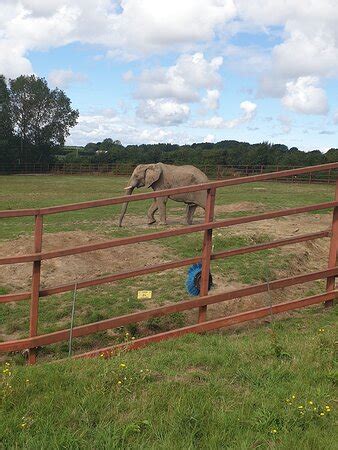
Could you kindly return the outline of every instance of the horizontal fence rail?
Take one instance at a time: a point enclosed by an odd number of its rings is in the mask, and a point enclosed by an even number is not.
[[[0,303],[16,302],[31,299],[30,332],[27,338],[0,343],[0,352],[12,352],[28,349],[28,360],[30,364],[35,364],[37,348],[70,339],[71,330],[67,329],[42,335],[38,335],[38,322],[39,298],[47,296],[149,274],[182,267],[202,261],[201,293],[199,298],[108,319],[72,328],[72,337],[79,337],[151,318],[191,309],[199,308],[198,324],[138,339],[132,342],[131,348],[138,348],[148,343],[179,336],[186,333],[211,330],[285,311],[324,302],[329,307],[337,296],[335,285],[335,279],[338,274],[337,260],[338,240],[338,183],[336,182],[335,199],[327,202],[273,211],[259,214],[214,221],[214,209],[216,192],[218,188],[253,182],[269,180],[327,171],[338,170],[338,163],[329,164],[307,167],[222,180],[153,192],[51,207],[0,211],[0,218],[33,216],[35,220],[34,249],[32,254],[5,256],[0,257],[0,265],[28,263],[33,263],[32,286],[30,291],[0,295]],[[135,236],[117,238],[98,243],[59,249],[47,252],[42,250],[43,217],[47,215],[113,205],[119,205],[125,202],[144,200],[196,191],[207,190],[207,201],[204,223]],[[172,261],[97,278],[40,289],[41,261],[148,241],[190,234],[203,231],[203,250],[201,255],[176,261]],[[217,294],[208,295],[209,271],[211,262],[216,260],[329,237],[330,247],[327,269],[260,284]],[[332,229],[288,237],[269,242],[231,249],[226,249],[216,253],[212,253],[212,234],[214,229],[222,228],[326,209],[333,209]],[[241,313],[210,321],[206,317],[208,305],[231,300],[313,281],[326,278],[326,292],[318,295]],[[101,352],[112,353],[122,346],[117,345],[89,352],[84,356],[92,356]]]
[[[40,174],[63,175],[93,175],[116,176],[129,176],[136,164],[128,163],[81,163],[57,162],[52,164],[44,163],[6,164],[0,165],[0,174]],[[245,176],[294,169],[303,166],[275,164],[211,164],[196,164],[211,179],[220,179]],[[313,174],[309,173],[298,176],[289,177],[286,181],[290,182],[309,183],[335,183],[335,175],[330,169],[329,171]],[[166,161],[167,164],[175,164],[175,161]]]

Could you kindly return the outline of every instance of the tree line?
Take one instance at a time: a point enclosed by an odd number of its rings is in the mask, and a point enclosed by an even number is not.
[[[108,138],[101,142],[89,143],[84,147],[70,150],[65,149],[60,158],[66,162],[76,162],[100,164],[104,163],[125,164],[155,163],[160,162],[171,164],[192,164],[197,166],[230,165],[258,165],[303,166],[321,164],[338,161],[338,148],[332,148],[325,153],[318,150],[304,152],[295,147],[288,148],[286,145],[267,142],[253,144],[231,140],[226,140],[215,143],[196,143],[189,145],[165,144],[148,144],[123,146],[119,141]]]
[[[253,144],[231,140],[225,140],[215,143],[194,143],[190,145],[182,145],[162,143],[154,144],[129,145],[125,146],[119,141],[112,138],[78,147],[65,146],[65,141],[72,127],[77,123],[79,112],[72,108],[70,100],[62,90],[49,88],[46,79],[34,76],[22,76],[7,81],[4,76],[0,76],[0,164],[8,166],[31,163],[52,165],[58,162],[90,164],[100,164],[104,163],[136,165],[142,163],[151,163],[162,162],[172,164],[192,164],[198,166],[211,165],[261,165],[300,166],[320,164],[338,161],[338,148],[332,148],[325,153],[318,150],[304,152],[295,147],[288,148],[287,145],[264,142]]]

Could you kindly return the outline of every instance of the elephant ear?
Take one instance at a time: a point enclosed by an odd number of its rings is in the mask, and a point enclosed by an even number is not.
[[[148,188],[160,178],[162,171],[159,165],[155,164],[151,164],[146,170],[145,179],[145,186]]]

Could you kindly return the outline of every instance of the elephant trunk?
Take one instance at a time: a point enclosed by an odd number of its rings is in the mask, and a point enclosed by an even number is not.
[[[123,226],[122,225],[122,222],[124,218],[128,206],[128,202],[127,202],[122,205],[122,208],[119,220],[119,227]],[[131,195],[135,187],[133,186],[128,186],[126,189],[126,195]]]

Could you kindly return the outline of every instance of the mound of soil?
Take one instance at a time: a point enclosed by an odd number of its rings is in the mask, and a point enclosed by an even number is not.
[[[41,287],[54,286],[78,280],[84,280],[156,264],[166,261],[164,256],[169,251],[157,243],[140,243],[130,245],[48,260],[42,262],[41,281]],[[106,241],[107,238],[96,234],[82,231],[44,234],[43,250],[48,251]],[[32,263],[25,263],[5,266],[1,266],[0,275],[0,285],[13,290],[25,290],[31,286]],[[5,256],[22,255],[32,253],[33,245],[32,237],[25,236],[9,242],[0,242],[0,253]]]

